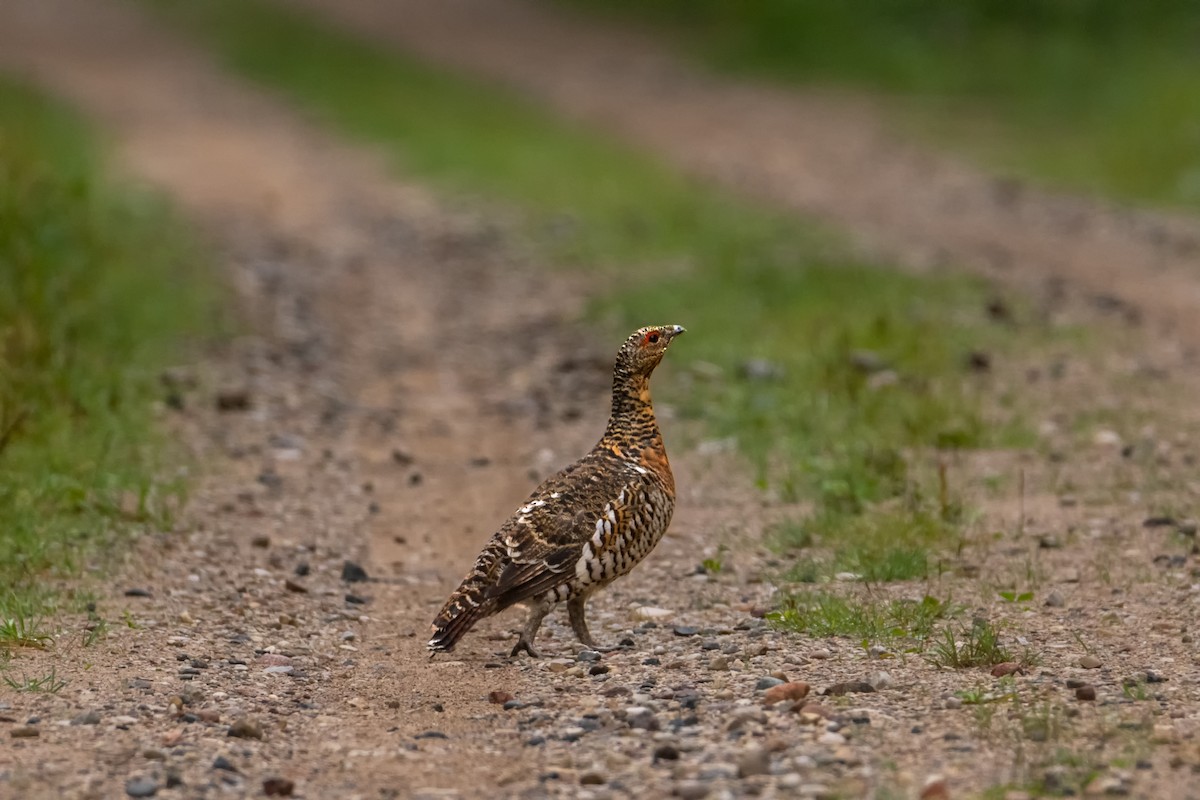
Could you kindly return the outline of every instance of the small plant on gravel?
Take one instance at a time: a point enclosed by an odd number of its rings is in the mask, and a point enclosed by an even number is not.
[[[20,680],[15,679],[6,673],[3,677],[4,683],[10,688],[19,692],[56,694],[66,686],[66,681],[58,678],[56,668],[52,667],[49,673],[40,677],[30,677],[22,673]]]
[[[1152,696],[1148,690],[1145,681],[1140,680],[1133,678],[1127,678],[1122,681],[1122,694],[1128,699],[1135,701],[1146,701],[1152,699]]]
[[[953,608],[949,602],[926,596],[920,600],[882,600],[864,599],[859,601],[823,592],[812,592],[788,595],[779,609],[767,617],[779,627],[816,636],[843,636],[870,643],[901,640],[910,640],[920,644],[932,635],[936,623],[952,613]]]
[[[1010,652],[1001,644],[999,632],[988,620],[976,619],[969,628],[961,628],[957,632],[952,628],[948,627],[943,630],[941,638],[934,644],[931,653],[926,657],[935,665],[957,669],[990,666],[1015,660]]]
[[[722,544],[717,547],[717,553],[713,556],[705,559],[701,562],[701,566],[706,573],[714,575],[720,573],[724,567],[724,556],[728,549],[726,545]]]
[[[0,618],[0,649],[20,647],[43,649],[48,646],[52,638],[42,630],[40,619],[19,613],[13,617]]]

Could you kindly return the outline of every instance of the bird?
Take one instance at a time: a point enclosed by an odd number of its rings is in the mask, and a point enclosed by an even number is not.
[[[686,331],[680,324],[643,327],[629,335],[617,352],[613,374],[611,415],[601,439],[585,456],[543,481],[485,545],[471,569],[434,618],[427,647],[431,655],[451,650],[478,621],[522,602],[529,607],[528,619],[509,656],[515,658],[523,651],[533,658],[540,656],[533,643],[543,620],[553,607],[565,600],[571,628],[581,644],[598,652],[616,649],[598,644],[590,634],[585,617],[586,603],[594,592],[629,572],[653,550],[668,528],[675,506],[675,483],[651,399],[649,380],[673,340]]]

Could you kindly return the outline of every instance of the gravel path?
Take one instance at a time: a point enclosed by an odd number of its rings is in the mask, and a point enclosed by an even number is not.
[[[450,212],[418,186],[387,179],[377,158],[329,139],[274,99],[223,76],[206,57],[124,4],[98,0],[48,0],[1,5],[0,60],[69,97],[108,128],[126,171],[172,195],[216,245],[248,329],[227,348],[174,375],[185,409],[164,414],[204,465],[190,513],[177,532],[142,539],[98,604],[106,635],[85,646],[93,621],[69,618],[53,651],[19,653],[14,669],[67,681],[58,694],[0,693],[0,796],[25,797],[608,797],[957,796],[1028,776],[1065,781],[1053,751],[1069,743],[1103,764],[1088,791],[1186,798],[1200,764],[1200,666],[1191,637],[1200,616],[1195,557],[1157,562],[1170,545],[1160,529],[1143,527],[1137,508],[1085,507],[1052,494],[1030,499],[1028,532],[984,546],[925,586],[846,587],[859,597],[951,595],[974,611],[993,613],[977,585],[978,561],[1015,572],[1034,564],[1058,602],[1002,609],[1001,614],[1044,660],[1017,679],[1029,707],[963,703],[998,690],[990,674],[939,669],[917,655],[776,632],[759,618],[770,597],[768,557],[754,544],[765,520],[782,513],[739,478],[738,465],[679,446],[668,397],[658,397],[682,495],[673,530],[649,561],[592,603],[595,634],[630,647],[606,656],[579,650],[557,614],[541,633],[546,660],[506,659],[520,615],[488,620],[449,658],[428,659],[423,648],[428,621],[486,537],[541,476],[585,451],[603,427],[613,349],[572,323],[589,287],[531,263],[492,221]],[[1080,458],[1115,473],[1123,462],[1101,441]],[[720,575],[698,574],[696,565],[720,544],[732,545]],[[465,38],[463,51],[496,52],[506,28],[498,18],[491,46]],[[1161,291],[1185,272],[1172,265],[1144,280]],[[1137,261],[1106,260],[1133,284]],[[1167,293],[1154,308],[1166,313],[1189,295]],[[1192,438],[1167,453],[1181,470]],[[1078,700],[1070,680],[1091,686],[1096,700]],[[413,27],[444,18],[425,4]],[[892,216],[863,228],[886,239]],[[697,144],[679,148],[683,161],[700,164]],[[1013,211],[989,237],[1012,231]],[[680,103],[702,87],[688,77]],[[1140,699],[1123,685],[1139,675]],[[946,242],[964,241],[951,223]],[[445,14],[475,7],[454,1]]]

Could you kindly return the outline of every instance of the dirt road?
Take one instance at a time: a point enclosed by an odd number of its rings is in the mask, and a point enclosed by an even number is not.
[[[897,137],[875,102],[834,92],[770,87],[707,74],[645,36],[549,4],[518,0],[346,0],[294,0],[342,22],[364,36],[399,45],[428,59],[503,83],[571,117],[616,134],[691,173],[717,181],[747,195],[802,211],[851,233],[864,250],[920,268],[934,263],[967,266],[1036,291],[1049,280],[1062,280],[1088,294],[1120,297],[1168,331],[1200,341],[1196,310],[1200,305],[1200,224],[1185,215],[1144,213],[996,178],[954,158]]]
[[[58,694],[0,694],[0,797],[261,796],[267,780],[291,781],[303,797],[637,796],[858,796],[874,790],[911,794],[940,774],[958,794],[1020,777],[1008,740],[986,736],[955,696],[964,680],[914,657],[872,661],[856,641],[801,639],[771,630],[751,614],[771,592],[759,579],[764,557],[755,547],[736,548],[721,576],[695,575],[695,564],[721,541],[753,540],[771,510],[734,469],[683,449],[671,453],[683,492],[672,533],[649,562],[597,601],[593,627],[607,639],[632,638],[632,650],[581,662],[563,620],[547,622],[544,662],[506,660],[516,616],[488,621],[449,659],[428,660],[422,648],[429,618],[495,524],[520,502],[539,476],[582,453],[599,433],[606,413],[612,349],[573,322],[589,286],[530,262],[495,222],[448,210],[419,186],[389,177],[378,158],[334,140],[275,99],[224,76],[207,56],[129,5],[103,0],[0,4],[0,60],[75,102],[110,133],[125,171],[170,195],[207,233],[233,286],[248,332],[195,368],[184,412],[166,415],[205,467],[182,530],[142,541],[98,610],[111,626],[98,643],[84,646],[84,620],[71,620],[53,652],[22,652],[14,668],[38,675],[53,665],[68,684]],[[1063,275],[1089,291],[1113,293],[1192,336],[1199,287],[1191,278],[1193,224],[1155,218],[1150,236],[1139,218],[998,183],[888,140],[863,106],[717,82],[640,42],[505,3],[355,3],[336,4],[350,20],[370,9],[397,21],[384,32],[432,57],[494,72],[579,117],[598,121],[703,173],[838,222],[915,259],[983,260],[1025,282]],[[1185,632],[1197,623],[1197,598],[1184,571],[1142,592],[1142,605],[1171,610],[1156,628],[1128,618],[1100,583],[1077,589],[1069,557],[1044,556],[1066,605],[1013,612],[1047,660],[1030,687],[1053,698],[1064,676],[1095,680],[1105,702],[1071,724],[1112,732],[1141,709],[1120,696],[1123,676],[1149,668],[1167,677],[1157,709],[1128,739],[1165,742],[1101,776],[1115,787],[1185,797],[1169,788],[1196,768],[1198,666]],[[823,687],[864,678],[889,691],[825,698],[810,717],[761,708],[760,682],[775,673]],[[1127,516],[1094,526],[1096,556],[1160,547],[1152,532],[1126,537]],[[1082,671],[1071,631],[1109,619],[1102,678]],[[346,560],[379,580],[344,582]],[[216,396],[246,400],[247,410],[217,411]],[[665,609],[658,623],[636,616],[645,607]],[[459,27],[469,13],[488,25]]]
[[[172,195],[217,243],[251,331],[205,365],[178,425],[207,466],[184,533],[144,542],[100,614],[130,620],[94,647],[79,648],[80,630],[50,654],[27,653],[15,667],[31,674],[53,663],[69,685],[57,696],[6,695],[0,710],[13,724],[39,717],[45,733],[0,752],[0,796],[116,796],[126,779],[149,778],[165,789],[177,779],[185,796],[258,791],[256,784],[275,774],[295,780],[306,797],[408,795],[424,787],[470,789],[496,782],[535,783],[545,759],[514,727],[515,714],[487,701],[497,689],[522,697],[541,692],[542,666],[483,663],[508,646],[507,620],[486,624],[458,650],[462,660],[428,661],[423,646],[429,619],[495,525],[543,475],[585,451],[604,428],[612,353],[571,324],[583,288],[512,256],[488,221],[454,216],[417,187],[387,180],[377,160],[327,139],[272,99],[232,83],[176,37],[120,3],[56,2],[5,6],[0,59],[68,98],[105,125],[129,173]],[[660,558],[611,603],[616,610],[652,586],[693,570],[690,512],[683,510]],[[347,558],[387,581],[344,585],[339,575]],[[262,740],[227,737],[228,724],[247,717],[263,728]],[[247,396],[250,411],[217,413],[212,398],[221,393]],[[203,708],[220,723],[185,723]],[[56,727],[91,711],[99,722]],[[125,599],[125,588],[149,592],[148,599]],[[181,698],[184,716],[169,714],[172,698]],[[599,614],[603,629],[626,615]],[[238,772],[211,767],[221,754]],[[290,674],[263,673],[271,665],[295,668]]]

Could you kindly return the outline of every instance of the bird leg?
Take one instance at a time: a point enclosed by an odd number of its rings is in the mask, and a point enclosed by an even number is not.
[[[576,595],[567,601],[570,624],[579,641],[587,647],[598,652],[612,652],[620,648],[617,646],[601,646],[592,637],[588,629],[585,616],[585,606],[587,599],[587,595]]]
[[[540,658],[540,653],[534,649],[533,642],[544,618],[550,611],[552,604],[546,600],[541,600],[531,607],[528,619],[518,641],[510,653],[510,658],[515,658],[522,651],[526,652],[531,658]]]

